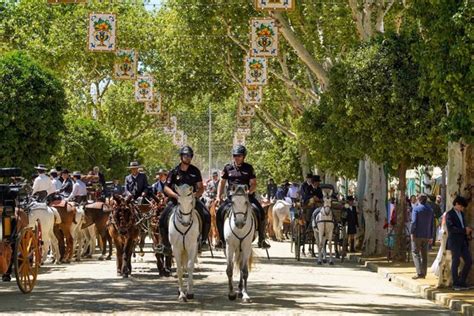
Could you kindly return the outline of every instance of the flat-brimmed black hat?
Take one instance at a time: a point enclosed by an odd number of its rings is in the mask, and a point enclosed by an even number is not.
[[[312,177],[312,181],[317,182],[321,182],[321,179],[319,175],[313,175]]]
[[[39,165],[33,168],[40,171],[46,171],[47,169],[45,165],[43,164],[37,164]]]
[[[129,169],[138,168],[142,168],[143,166],[139,164],[140,163],[136,161],[132,161],[127,168]]]

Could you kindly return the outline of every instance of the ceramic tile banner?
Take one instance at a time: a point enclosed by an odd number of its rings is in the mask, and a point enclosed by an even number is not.
[[[235,146],[238,145],[245,145],[246,140],[246,136],[242,134],[236,133],[234,133],[233,145]]]
[[[244,102],[248,104],[260,104],[263,100],[263,87],[261,86],[249,86],[245,85],[244,88]]]
[[[284,11],[293,10],[295,6],[295,0],[255,0],[255,6],[256,10],[262,11],[263,10],[280,11]]]
[[[123,80],[135,80],[137,75],[138,53],[133,49],[118,49],[116,52],[116,56],[114,64],[114,74],[113,72],[114,79]]]
[[[276,25],[276,21],[272,18],[252,18],[250,21],[250,44],[251,42],[250,52],[251,56],[260,57],[274,57],[278,56],[278,28]]]
[[[88,38],[88,48],[90,51],[103,52],[114,52],[116,49],[116,15],[112,13],[108,14],[98,13],[89,13]]]
[[[243,117],[251,117],[255,116],[255,109],[253,105],[252,104],[240,103],[239,106],[238,112],[238,116]]]
[[[245,57],[245,84],[249,86],[262,85],[266,85],[268,80],[267,73],[267,59],[262,57]]]
[[[170,114],[166,112],[162,111],[161,112],[157,114],[156,121],[157,119],[157,124],[160,128],[161,127],[169,126],[170,122]]]
[[[135,98],[137,102],[149,102],[153,101],[154,96],[153,91],[153,77],[151,76],[139,76],[136,81],[135,84]]]

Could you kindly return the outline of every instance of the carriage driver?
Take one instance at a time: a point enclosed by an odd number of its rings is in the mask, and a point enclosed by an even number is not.
[[[164,192],[169,198],[168,204],[160,217],[160,228],[164,249],[164,255],[171,255],[171,248],[168,235],[168,219],[171,211],[177,204],[178,195],[174,190],[175,185],[178,186],[185,184],[194,187],[194,194],[196,202],[195,207],[202,221],[202,227],[201,250],[208,250],[207,242],[209,233],[211,220],[209,212],[201,201],[200,198],[204,191],[204,187],[202,181],[201,171],[195,166],[191,164],[194,153],[190,146],[183,146],[179,152],[181,162],[173,169],[169,172],[168,177],[165,183]]]
[[[255,192],[257,187],[256,176],[252,165],[244,162],[247,152],[245,146],[241,145],[237,145],[232,149],[233,163],[225,165],[218,188],[217,199],[221,202],[222,198],[222,194],[226,184],[226,181],[229,186],[236,185],[247,185],[248,187],[249,200],[253,207],[257,212],[256,216],[258,221],[259,239],[258,245],[262,248],[270,248],[269,244],[265,242],[265,212],[255,196]],[[224,247],[225,241],[223,231],[223,227],[226,210],[230,204],[230,200],[228,197],[221,205],[218,210],[216,216],[216,220],[219,233],[221,246]]]

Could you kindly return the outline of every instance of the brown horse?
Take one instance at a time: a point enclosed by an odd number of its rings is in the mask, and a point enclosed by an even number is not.
[[[272,240],[276,240],[275,233],[273,229],[273,207],[274,203],[272,202],[267,202],[263,201],[262,206],[265,212],[266,216],[266,231],[268,235]]]
[[[108,230],[113,239],[116,248],[117,264],[117,274],[126,279],[131,273],[132,269],[131,262],[131,257],[137,240],[139,235],[139,230],[136,224],[136,220],[137,216],[135,208],[130,199],[125,199],[117,195],[113,195],[114,202],[112,208],[112,213],[109,219],[108,226]]]
[[[54,233],[58,241],[59,248],[60,254],[60,262],[70,263],[73,255],[73,247],[74,243],[73,238],[71,231],[72,225],[75,219],[76,213],[76,208],[73,203],[69,203],[63,200],[59,200],[57,201],[53,201],[51,206],[55,207],[60,215],[61,219],[61,223],[54,226]],[[66,244],[64,241],[66,238]]]
[[[210,202],[209,210],[211,218],[211,227],[209,233],[209,238],[212,246],[215,246],[219,240],[219,236],[216,221],[217,204],[217,200],[212,200],[211,204]]]
[[[112,239],[107,228],[107,224],[109,217],[111,209],[111,203],[109,200],[107,203],[101,202],[97,202],[90,204],[86,205],[84,209],[85,213],[85,218],[83,226],[82,224],[82,229],[86,228],[94,223],[98,233],[100,237],[102,246],[101,245],[101,249],[102,253],[98,260],[111,260],[112,254]],[[105,257],[107,250],[107,242],[109,246],[109,252],[107,257]]]

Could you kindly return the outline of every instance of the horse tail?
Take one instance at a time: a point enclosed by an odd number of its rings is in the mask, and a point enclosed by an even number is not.
[[[55,207],[51,207],[52,213],[53,211],[55,221],[53,222],[56,224],[61,224],[62,222],[60,215],[58,211]]]
[[[240,271],[242,263],[243,255],[241,251],[237,250],[236,251],[234,255],[234,269],[236,272]],[[253,249],[252,248],[250,254],[247,264],[248,262],[248,268],[249,272],[251,271],[255,264],[254,260],[255,256],[255,253]]]
[[[185,271],[187,271],[188,254],[186,250],[183,249],[181,252],[181,264],[184,268]]]

